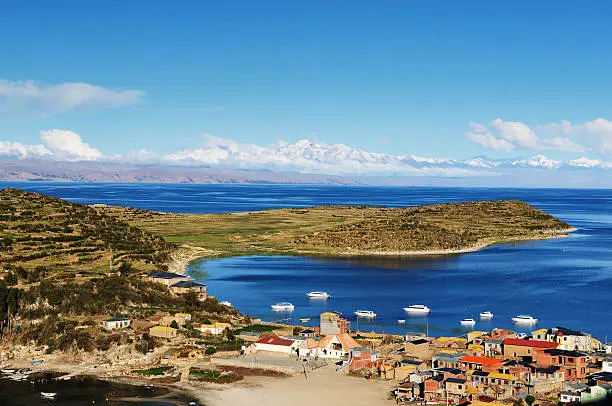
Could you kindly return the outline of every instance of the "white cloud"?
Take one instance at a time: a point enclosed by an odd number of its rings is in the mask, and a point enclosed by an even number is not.
[[[16,157],[21,159],[37,157],[42,157],[47,156],[53,153],[40,144],[34,145],[25,145],[18,142],[0,141],[0,156]]]
[[[328,144],[305,139],[292,143],[280,140],[268,146],[244,143],[204,134],[202,147],[189,148],[161,155],[146,149],[135,150],[126,154],[106,155],[83,140],[79,134],[68,130],[54,129],[40,132],[42,144],[28,145],[18,142],[0,141],[0,156],[21,158],[42,158],[60,161],[94,161],[139,164],[160,164],[185,166],[310,173],[337,175],[427,176],[438,177],[466,177],[499,175],[523,168],[528,169],[555,170],[612,169],[612,163],[586,156],[565,160],[558,160],[539,154],[525,158],[497,159],[482,157],[460,160],[412,155],[396,155],[372,152],[342,144]],[[514,123],[497,122],[491,127],[499,129],[494,136],[500,142],[515,143],[525,145],[539,145],[543,140],[534,137],[533,130]],[[474,134],[493,135],[488,127],[473,123]],[[569,133],[573,132],[575,125],[563,125],[563,129]],[[546,138],[549,143],[556,138]]]
[[[560,137],[542,138],[537,135],[534,129],[525,124],[520,122],[504,121],[500,119],[496,119],[491,123],[490,127],[476,123],[470,123],[473,131],[464,133],[469,139],[487,149],[490,149],[509,152],[516,148],[532,150],[554,150],[570,152],[582,152],[586,149],[581,145],[566,137]],[[557,128],[562,129],[565,124],[563,123]]]
[[[52,151],[57,159],[61,159],[69,161],[90,161],[99,159],[103,156],[101,152],[83,141],[77,133],[67,130],[61,130],[55,129],[53,130],[41,131],[40,135],[41,139],[45,142]]]
[[[546,124],[539,127],[544,131],[554,133],[562,133],[567,136],[578,139],[587,144],[592,144],[594,150],[606,154],[612,152],[612,122],[602,118],[597,118],[595,120],[579,124],[574,124],[568,121],[562,121],[559,123],[554,123]]]
[[[472,127],[473,131],[464,133],[468,138],[474,142],[482,146],[486,149],[489,149],[503,151],[511,151],[515,148],[514,144],[503,139],[497,138],[487,127],[477,123],[470,123],[471,128]]]
[[[63,83],[54,85],[37,83],[33,81],[12,81],[0,79],[0,112],[39,114],[46,115],[63,113],[84,107],[105,108],[114,108],[136,103],[142,98],[143,92],[139,90],[110,89],[84,83]]]

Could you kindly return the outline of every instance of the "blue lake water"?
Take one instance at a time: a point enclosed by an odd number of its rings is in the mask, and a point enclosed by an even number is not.
[[[558,325],[584,330],[601,339],[612,333],[612,190],[477,188],[373,187],[264,185],[97,184],[90,183],[0,182],[0,187],[12,186],[53,195],[83,203],[105,203],[172,212],[195,213],[239,212],[284,207],[301,207],[326,204],[401,206],[448,202],[497,199],[521,199],[579,228],[569,238],[494,246],[476,253],[440,258],[400,259],[314,259],[294,257],[242,257],[194,262],[190,268],[205,271],[210,293],[222,300],[228,300],[245,313],[268,320],[280,320],[290,316],[269,311],[270,304],[281,301],[290,301],[297,307],[291,318],[312,317],[312,324],[317,322],[316,316],[323,310],[337,310],[350,317],[353,328],[391,332],[429,328],[433,335],[460,333],[459,320],[466,317],[477,318],[476,328],[512,327],[510,317],[520,313],[529,313],[540,320],[538,326],[547,327]],[[407,317],[401,308],[411,304],[427,304],[433,311],[427,319]],[[360,309],[373,309],[379,315],[374,323],[355,320],[351,312]],[[312,290],[326,290],[334,296],[327,302],[308,301],[304,294]],[[491,322],[478,322],[478,312],[489,309],[496,315]],[[397,324],[397,319],[406,319],[406,328]]]

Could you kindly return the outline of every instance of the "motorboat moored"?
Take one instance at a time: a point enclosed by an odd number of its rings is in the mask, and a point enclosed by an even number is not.
[[[462,325],[465,326],[471,326],[473,327],[476,323],[476,321],[474,319],[470,318],[466,318],[460,321],[461,326]]]
[[[374,311],[368,310],[358,310],[354,312],[354,314],[355,316],[365,318],[376,318],[376,314]]]
[[[405,324],[406,320],[404,319],[401,319],[397,320],[398,324]]]
[[[46,392],[40,392],[41,396],[45,398],[53,398],[58,395],[56,394],[58,393]]]
[[[513,316],[512,321],[517,324],[536,324],[539,320],[535,318],[530,315],[518,315],[514,317]]]
[[[489,311],[484,311],[479,314],[480,318],[480,319],[484,320],[488,320],[492,319],[494,315]]]
[[[292,312],[294,309],[294,305],[288,302],[282,302],[271,305],[271,309],[275,311],[284,312]]]
[[[301,318],[298,320],[303,323],[310,322],[311,319],[309,318]]]
[[[431,313],[431,309],[424,305],[420,305],[416,304],[418,305],[411,305],[402,309],[408,313],[415,314],[419,314],[423,315]]]
[[[322,291],[314,291],[306,294],[308,298],[313,299],[321,299],[325,300],[330,298],[332,296],[326,292]]]

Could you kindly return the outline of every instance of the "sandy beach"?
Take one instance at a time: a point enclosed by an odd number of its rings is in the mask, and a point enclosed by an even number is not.
[[[213,388],[195,391],[199,399],[208,406],[226,406],[250,404],[272,406],[310,406],[314,404],[329,405],[375,406],[392,404],[387,398],[388,392],[393,389],[393,383],[389,381],[367,380],[363,378],[345,376],[343,372],[337,372],[334,364],[309,372],[307,380],[303,374],[285,378],[258,378],[246,379],[244,382],[225,387],[218,385]]]

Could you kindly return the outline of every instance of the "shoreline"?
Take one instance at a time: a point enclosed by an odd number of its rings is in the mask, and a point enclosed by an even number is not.
[[[270,252],[236,253],[215,251],[201,247],[197,247],[185,244],[181,245],[179,249],[184,249],[183,255],[178,258],[173,258],[169,264],[169,271],[182,275],[186,274],[188,265],[196,260],[201,259],[227,258],[249,256],[293,256],[311,258],[323,257],[334,258],[343,258],[376,257],[380,258],[391,257],[406,257],[449,256],[473,253],[494,245],[519,242],[538,241],[553,239],[567,238],[569,234],[579,230],[573,226],[565,229],[544,231],[542,235],[538,236],[518,237],[511,238],[501,241],[481,242],[468,247],[453,249],[446,249],[411,251],[374,251],[362,250],[331,252],[320,251],[316,252],[308,251],[301,252],[275,251]]]

